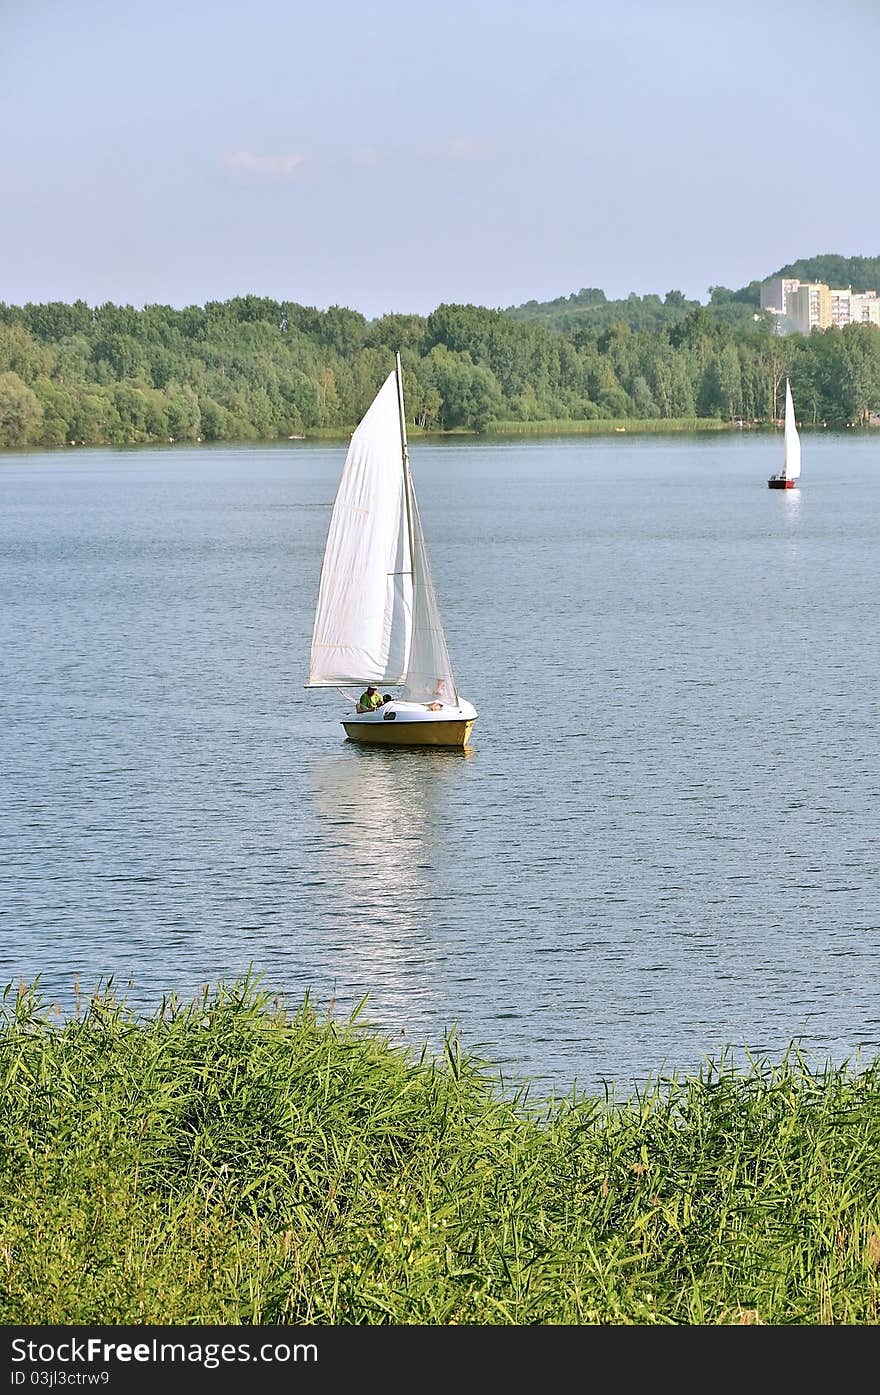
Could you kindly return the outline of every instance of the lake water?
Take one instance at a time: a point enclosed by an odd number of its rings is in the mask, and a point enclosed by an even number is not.
[[[813,1063],[871,1058],[880,1051],[880,660],[877,615],[880,544],[880,433],[804,435],[801,490],[768,491],[782,439],[750,435],[413,443],[410,457],[459,688],[480,710],[469,753],[364,750],[345,742],[338,694],[304,688],[320,559],[345,446],[324,444],[0,453],[0,657],[3,697],[0,815],[0,981],[39,980],[62,1011],[109,976],[139,1011],[253,969],[293,1007],[305,995],[342,1016],[367,994],[364,1016],[403,1044],[439,1046],[446,1030],[537,1095],[613,1087],[619,1095],[665,1072],[691,1073],[726,1049],[777,1058],[795,1041]]]

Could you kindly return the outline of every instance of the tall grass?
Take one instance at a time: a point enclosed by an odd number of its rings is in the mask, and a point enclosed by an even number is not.
[[[555,419],[532,421],[494,421],[485,428],[485,435],[569,435],[654,434],[732,430],[732,422],[716,418],[693,418],[612,419],[581,420],[565,419]]]
[[[723,1059],[689,1080],[665,1079],[626,1100],[579,1096],[538,1102],[502,1091],[487,1064],[460,1052],[450,1037],[442,1060],[404,1051],[354,1017],[341,1023],[317,1013],[308,999],[291,1015],[246,979],[138,1019],[111,990],[96,993],[73,1019],[56,1022],[34,989],[7,990],[0,1028],[0,1319],[3,1324],[876,1324],[880,1310],[880,1066],[810,1070],[796,1052],[738,1073]]]
[[[422,429],[410,424],[407,431],[409,438],[488,435],[544,435],[548,436],[571,435],[656,434],[733,430],[733,422],[716,418],[683,418],[617,419],[585,420],[568,418],[540,420],[502,420],[490,422],[479,432],[471,428],[435,429]],[[310,427],[305,434],[309,440],[336,440],[349,438],[352,430],[339,427]]]

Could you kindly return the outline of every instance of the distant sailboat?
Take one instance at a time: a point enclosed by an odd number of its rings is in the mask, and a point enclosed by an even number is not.
[[[786,380],[784,431],[784,458],[782,470],[768,480],[768,487],[773,488],[795,488],[801,472],[801,449],[800,440],[796,424],[789,379]]]
[[[402,694],[369,711],[356,710],[341,720],[348,739],[355,742],[388,745],[465,747],[478,713],[458,692],[431,578],[408,460],[400,355],[352,436],[331,516],[318,593],[307,687],[400,687]]]

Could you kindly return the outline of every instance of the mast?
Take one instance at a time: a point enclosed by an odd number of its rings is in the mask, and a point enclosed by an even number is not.
[[[410,571],[414,598],[416,585],[415,555],[411,500],[411,482],[406,431],[400,355],[398,350],[395,355],[397,393],[404,490],[407,529],[410,553]],[[411,632],[409,649],[407,653],[405,678],[409,668],[412,637]]]
[[[415,555],[410,490],[411,492],[411,479],[409,465],[402,383],[402,374],[399,350],[395,355],[396,365],[396,377],[403,473],[404,477],[404,493],[410,554],[411,574],[415,587]]]

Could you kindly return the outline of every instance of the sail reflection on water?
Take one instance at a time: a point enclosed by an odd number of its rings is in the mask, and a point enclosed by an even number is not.
[[[436,869],[448,860],[447,841],[460,836],[454,818],[463,760],[468,763],[476,754],[470,747],[412,751],[389,748],[347,747],[338,753],[315,758],[308,767],[315,820],[320,830],[316,871],[326,879],[325,917],[340,931],[332,946],[337,1001],[344,1010],[369,992],[368,1018],[392,1022],[405,1008],[407,1024],[417,1023],[419,1002],[428,1008],[433,999],[432,985],[443,972],[444,949],[432,935],[437,896]]]

